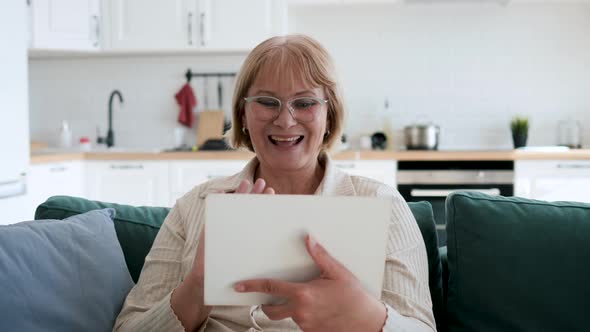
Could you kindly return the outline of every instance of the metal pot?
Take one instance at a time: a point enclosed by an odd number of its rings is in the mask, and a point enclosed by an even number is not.
[[[405,140],[406,148],[409,150],[438,150],[440,128],[435,125],[430,124],[428,125],[413,125],[404,127]]]

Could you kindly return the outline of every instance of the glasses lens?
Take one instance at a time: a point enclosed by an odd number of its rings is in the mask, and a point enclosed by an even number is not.
[[[275,117],[278,113],[280,109],[280,100],[273,97],[262,96],[260,97],[256,97],[250,100],[249,104],[256,117],[263,120],[271,119]]]
[[[314,120],[321,109],[322,105],[321,100],[315,98],[303,97],[302,98],[298,98],[291,101],[291,107],[294,111],[294,116],[298,121],[308,122]]]
[[[321,111],[324,101],[318,98],[307,97],[295,98],[289,102],[289,111],[296,121],[309,122],[314,120]],[[271,120],[278,116],[281,110],[281,101],[277,98],[269,96],[256,96],[247,99],[248,105],[256,117],[261,120]]]

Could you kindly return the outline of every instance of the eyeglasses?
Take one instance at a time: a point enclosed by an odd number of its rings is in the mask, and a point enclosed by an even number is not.
[[[323,106],[329,101],[327,100],[315,97],[299,97],[287,101],[287,108],[294,119],[300,122],[311,122],[317,117]],[[256,118],[263,121],[275,119],[279,114],[282,109],[282,103],[280,99],[270,96],[252,96],[250,97],[245,97],[246,107],[250,107],[251,110]]]

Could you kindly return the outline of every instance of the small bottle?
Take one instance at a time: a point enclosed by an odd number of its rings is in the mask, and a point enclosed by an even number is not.
[[[81,137],[79,140],[79,146],[81,151],[90,151],[92,146],[91,147],[91,142],[89,138],[87,137]]]
[[[59,146],[61,148],[71,148],[72,144],[72,134],[70,129],[69,124],[66,120],[63,120],[62,123],[60,131],[60,135]]]
[[[393,119],[391,112],[389,100],[386,98],[384,102],[384,106],[382,114],[384,115],[382,121],[384,125],[384,133],[386,137],[386,149],[393,149],[394,146],[393,143],[394,134]]]

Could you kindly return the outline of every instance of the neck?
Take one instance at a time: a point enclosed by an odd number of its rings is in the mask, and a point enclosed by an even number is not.
[[[271,169],[260,163],[255,173],[254,179],[263,178],[267,184],[267,187],[273,188],[277,194],[309,195],[313,195],[321,182],[324,175],[324,168],[316,158],[316,162],[312,165],[301,169],[284,171]]]

